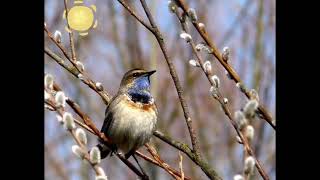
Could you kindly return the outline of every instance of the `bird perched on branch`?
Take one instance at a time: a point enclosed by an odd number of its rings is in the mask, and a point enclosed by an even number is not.
[[[122,151],[127,159],[138,149],[150,140],[155,130],[157,119],[157,109],[153,98],[150,92],[150,76],[157,71],[147,71],[140,69],[133,69],[125,73],[121,81],[120,87],[116,95],[113,97],[106,110],[104,122],[101,130],[111,141],[112,147],[111,149],[105,146],[101,140],[99,145],[97,145],[101,152],[101,159],[105,158],[111,152],[117,151],[118,149]]]

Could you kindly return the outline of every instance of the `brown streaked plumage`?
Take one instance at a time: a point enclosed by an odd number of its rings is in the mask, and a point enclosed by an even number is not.
[[[105,119],[101,130],[114,144],[116,148],[124,152],[127,158],[139,148],[149,141],[152,135],[155,130],[157,118],[157,109],[153,98],[150,93],[150,81],[149,77],[156,71],[146,71],[142,69],[132,69],[123,75],[118,92],[111,101],[108,106],[105,113]],[[103,158],[110,153],[105,151],[101,157]],[[102,146],[100,143],[100,146],[100,151]]]

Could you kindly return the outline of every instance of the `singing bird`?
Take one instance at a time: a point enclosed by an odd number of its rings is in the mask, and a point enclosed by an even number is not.
[[[101,152],[101,157],[102,159],[109,155],[110,152],[120,150],[125,154],[125,158],[129,158],[138,149],[150,140],[156,127],[157,117],[157,110],[154,99],[150,91],[150,76],[157,71],[146,71],[142,69],[133,69],[125,73],[121,81],[120,87],[116,95],[112,99],[105,112],[105,119],[101,130],[107,137],[111,139],[113,149],[106,148],[101,140],[99,145],[97,145]]]

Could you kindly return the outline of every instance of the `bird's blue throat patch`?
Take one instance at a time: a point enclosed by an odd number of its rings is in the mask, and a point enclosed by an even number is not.
[[[134,80],[133,85],[130,89],[129,87],[128,93],[130,96],[132,101],[136,102],[147,103],[149,102],[152,97],[150,91],[150,80],[148,76],[144,76],[142,77],[138,77],[138,78]]]

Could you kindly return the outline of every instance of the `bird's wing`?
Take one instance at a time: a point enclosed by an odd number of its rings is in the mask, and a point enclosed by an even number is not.
[[[117,99],[118,95],[114,95],[116,96],[113,96],[108,105],[105,112],[105,117],[101,130],[108,138],[109,134],[108,135],[110,124],[114,121],[112,116],[113,116],[111,112],[112,107],[114,107],[114,105],[118,103]],[[99,143],[97,146],[99,149],[101,153],[101,159],[103,159],[109,155],[110,153],[114,151],[113,148],[114,148],[111,143],[111,147],[109,147],[105,146],[103,140],[101,140],[100,138],[98,139]]]
[[[158,118],[158,110],[156,102],[154,100],[154,107],[155,105],[154,111],[155,109],[156,118]],[[157,127],[156,128],[157,123],[156,123],[153,128],[153,131],[155,131]]]
[[[102,132],[107,136],[108,136],[108,132],[111,124],[112,124],[114,120],[113,115],[111,111],[112,108],[118,103],[119,103],[119,99],[118,97],[120,96],[116,95],[111,99],[111,100],[109,104],[106,109],[105,113],[105,117],[103,125],[101,129],[101,133]]]
[[[158,116],[158,111],[156,102],[154,102],[155,107],[155,111],[157,118]]]

